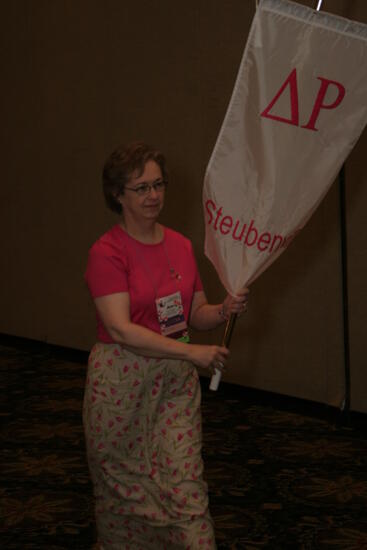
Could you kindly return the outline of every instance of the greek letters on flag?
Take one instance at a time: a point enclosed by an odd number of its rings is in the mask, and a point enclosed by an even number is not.
[[[259,276],[287,247],[308,220],[327,192],[367,122],[367,26],[362,24],[283,0],[262,0],[255,14],[228,109],[206,171],[203,192],[203,200],[205,223],[205,253],[214,265],[227,291],[233,294]]]

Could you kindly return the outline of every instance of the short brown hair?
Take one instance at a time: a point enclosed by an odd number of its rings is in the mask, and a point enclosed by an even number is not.
[[[119,196],[124,194],[124,188],[134,173],[138,177],[143,173],[146,163],[150,160],[156,161],[162,172],[163,179],[167,179],[166,163],[163,154],[159,151],[142,142],[134,142],[118,148],[108,157],[105,163],[103,171],[103,190],[106,203],[111,210],[119,214],[122,214],[122,206],[118,200]]]

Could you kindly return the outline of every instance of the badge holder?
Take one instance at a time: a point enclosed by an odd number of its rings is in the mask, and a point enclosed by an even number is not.
[[[189,341],[188,327],[185,319],[182,301],[181,292],[179,291],[172,294],[162,297],[156,299],[156,306],[161,335],[176,339],[180,341],[188,343]]]

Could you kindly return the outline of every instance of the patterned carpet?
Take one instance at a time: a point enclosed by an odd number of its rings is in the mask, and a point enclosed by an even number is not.
[[[207,391],[207,380],[203,380],[204,456],[210,492],[211,510],[216,524],[217,548],[254,550],[315,549],[356,550],[367,549],[367,451],[365,415],[352,415],[347,425],[337,420],[335,412],[324,407],[254,391],[223,383],[217,394]],[[0,506],[1,510],[0,543],[5,550],[22,549],[91,549],[95,540],[91,488],[85,457],[81,416],[86,354],[22,340],[1,337],[0,341],[1,405]]]

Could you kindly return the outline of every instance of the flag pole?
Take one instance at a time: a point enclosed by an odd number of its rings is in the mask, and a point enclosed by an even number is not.
[[[230,315],[230,317],[227,322],[222,342],[222,346],[229,348],[230,343],[232,336],[237,317],[236,313]],[[212,375],[209,387],[210,390],[215,391],[218,389],[219,383],[221,379],[222,374],[220,370],[215,369],[215,373]]]
[[[318,0],[318,5],[317,3],[316,11],[320,11],[323,0]]]
[[[348,291],[347,249],[347,230],[346,213],[345,182],[345,162],[339,173],[338,179],[339,187],[340,226],[341,263],[342,267],[342,296],[343,318],[344,346],[344,372],[345,390],[344,399],[341,406],[341,410],[348,423],[351,403],[351,381],[350,358],[349,318]]]
[[[237,317],[237,313],[233,313],[235,314],[232,314],[227,322],[224,334],[222,343],[224,347],[229,347],[233,331]]]

